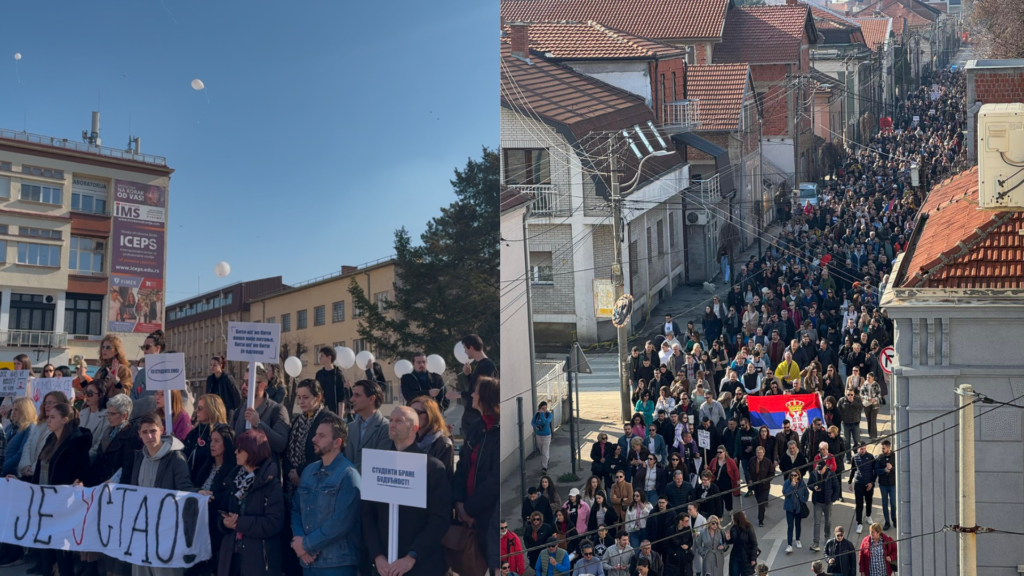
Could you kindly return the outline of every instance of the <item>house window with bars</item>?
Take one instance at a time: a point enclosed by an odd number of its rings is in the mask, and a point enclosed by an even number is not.
[[[319,326],[324,325],[326,320],[325,306],[321,305],[314,308],[314,325]]]
[[[530,272],[531,284],[536,285],[550,285],[554,284],[553,271],[553,261],[551,252],[530,252]]]

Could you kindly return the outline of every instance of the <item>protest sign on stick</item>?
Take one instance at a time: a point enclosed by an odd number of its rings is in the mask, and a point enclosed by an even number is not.
[[[361,499],[389,504],[389,514],[388,563],[397,561],[398,535],[398,517],[399,505],[426,509],[427,467],[427,455],[422,454],[382,450],[364,449],[362,455]]]
[[[233,322],[229,322],[228,331],[227,361],[240,361],[249,363],[249,370],[248,391],[246,403],[247,409],[255,406],[255,388],[256,362],[278,363],[280,351],[280,325],[275,323]],[[247,421],[247,428],[251,427]]]

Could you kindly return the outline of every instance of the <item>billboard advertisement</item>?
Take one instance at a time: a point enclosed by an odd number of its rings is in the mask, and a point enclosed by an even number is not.
[[[162,328],[164,312],[164,288],[166,225],[166,187],[119,180],[114,180],[113,217],[111,242],[109,332],[149,333]]]

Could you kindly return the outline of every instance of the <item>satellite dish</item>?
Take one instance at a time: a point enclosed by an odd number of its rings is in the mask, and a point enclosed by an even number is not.
[[[627,325],[631,316],[633,309],[633,298],[630,294],[625,294],[619,298],[615,305],[612,316],[612,323],[617,328],[621,328]]]

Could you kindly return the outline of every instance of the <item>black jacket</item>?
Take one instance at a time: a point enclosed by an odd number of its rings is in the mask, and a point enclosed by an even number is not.
[[[848,538],[844,538],[842,542],[837,542],[834,538],[827,541],[823,551],[825,556],[824,563],[828,574],[838,574],[844,576],[856,576],[859,555],[856,551],[856,547]],[[830,557],[836,561],[832,564],[827,564]]]
[[[644,493],[646,484],[647,474],[651,472],[650,468],[645,464],[633,475],[632,482],[634,489]],[[664,487],[668,482],[665,466],[656,463],[654,473],[656,477],[655,482],[655,491],[660,495],[663,491]],[[652,504],[656,505],[656,501]]]
[[[534,512],[538,512],[542,514],[544,520],[543,524],[553,525],[554,521],[550,500],[545,495],[539,495],[535,501],[531,501],[528,497],[523,498],[523,502],[521,508],[521,515],[524,526],[529,526],[529,518]]]
[[[734,525],[730,529],[730,543],[732,546],[732,551],[730,557],[730,565],[734,562],[739,562],[744,574],[754,574],[754,566],[753,562],[756,562],[758,555],[758,548],[756,535],[753,529],[743,530]]]
[[[245,405],[240,394],[240,389],[232,377],[227,372],[222,372],[219,379],[212,374],[208,375],[206,383],[206,393],[218,395],[224,403],[226,412],[229,417],[236,410]]]
[[[714,496],[722,491],[714,482],[710,482],[707,489],[700,482],[695,489],[695,498],[704,500],[698,506],[699,511],[706,519],[713,515],[723,517],[724,505],[721,496]]]
[[[443,380],[441,376],[427,371],[427,382],[426,386],[418,379],[414,373],[405,374],[401,378],[401,392],[404,400],[407,406],[414,399],[420,396],[429,396],[430,390],[435,389],[439,390],[438,395],[432,398],[440,404],[443,413],[450,406],[450,401],[446,396],[446,388]]]
[[[398,558],[404,557],[412,550],[416,551],[417,561],[407,576],[442,576],[447,570],[441,542],[450,525],[452,513],[452,488],[446,477],[443,464],[434,458],[428,458],[427,471],[427,509],[399,506]],[[364,542],[368,551],[368,561],[372,563],[377,556],[387,557],[389,504],[363,500],[362,523]],[[492,481],[495,495],[491,502],[496,508],[498,484],[496,476]],[[474,516],[478,526],[484,527],[483,516]],[[405,452],[421,453],[413,444]],[[480,485],[478,476],[477,491],[489,489],[486,485]],[[476,490],[471,500],[475,500],[477,494]],[[468,468],[468,453],[465,464]],[[471,514],[467,502],[467,513]],[[492,451],[499,451],[496,445]],[[491,542],[498,543],[498,537]],[[491,458],[486,453],[483,458]]]
[[[828,441],[828,435],[827,431],[823,426],[820,430],[816,430],[812,427],[806,430],[800,440],[802,449],[807,460],[812,462],[819,449],[819,443]]]
[[[687,503],[694,499],[693,492],[693,486],[689,483],[688,478],[684,478],[681,486],[676,486],[674,479],[667,484],[664,488],[664,493],[668,500],[668,507],[674,509]]]
[[[895,486],[896,476],[895,453],[891,451],[888,455],[880,453],[875,459],[875,473],[879,486]],[[886,472],[886,464],[892,464],[892,471]]]
[[[68,425],[64,431],[65,436],[49,460],[49,476],[46,485],[71,485],[78,479],[87,487],[93,486],[97,483],[91,470],[89,452],[92,442],[92,437],[90,429]],[[35,466],[31,482],[39,485],[41,460],[37,460]],[[57,441],[57,437],[51,433],[47,438],[43,448],[40,454]]]
[[[491,525],[492,516],[498,513],[497,503],[500,499],[500,423],[496,420],[488,429],[485,417],[478,421],[466,436],[466,440],[460,449],[460,456],[454,477],[451,482],[451,504],[462,502],[467,514],[474,519],[479,535],[478,542],[485,557],[496,556],[492,548],[499,539],[498,533],[484,533]],[[468,484],[471,455],[476,450],[476,460],[474,490],[469,495]]]
[[[230,529],[223,525],[223,517],[219,522],[219,527],[224,534],[219,551],[217,574],[231,574],[231,565],[237,552],[240,556],[240,573],[247,576],[254,575],[276,576],[282,573],[282,550],[280,534],[287,522],[284,496],[278,464],[269,457],[255,473],[255,479],[241,502],[232,492],[227,498],[225,511],[238,515],[236,529]],[[233,486],[234,476],[228,475],[228,486]],[[235,467],[234,475],[238,473],[240,467]]]
[[[198,472],[211,460],[209,443],[210,439],[211,427],[207,425],[197,423],[195,427],[191,430],[184,441],[185,448],[183,450],[186,461],[189,466],[190,476],[194,485],[201,485],[205,478],[198,477]]]
[[[802,451],[798,450],[795,458],[791,458],[788,451],[779,456],[779,468],[784,477],[788,477],[789,472],[794,469],[798,471],[802,478],[808,471],[807,460]]]
[[[328,371],[326,368],[322,368],[316,373],[315,378],[322,388],[324,394],[323,398],[325,407],[332,412],[338,411],[338,402],[347,402],[351,394],[350,390],[345,385],[346,381],[343,372],[339,367],[335,366],[332,370]]]
[[[650,570],[648,573],[649,576],[663,576],[664,572],[664,566],[661,554],[653,550],[649,559],[650,563]],[[636,549],[630,561],[629,570],[630,574],[637,574],[637,568],[636,568],[640,555],[640,551]]]
[[[281,460],[282,466],[282,477],[287,481],[289,473],[293,468],[297,473],[301,478],[302,471],[311,463],[319,461],[321,458],[315,454],[312,439],[315,435],[318,427],[323,420],[328,415],[334,415],[330,408],[324,407],[317,415],[310,424],[305,442],[305,457],[303,466],[295,468],[286,456],[287,449]],[[296,434],[293,429],[289,434],[289,440],[292,434]]]
[[[824,469],[824,474],[819,474],[817,470],[812,470],[807,485],[811,493],[813,504],[830,504],[838,500],[841,495],[841,483],[837,474],[833,472],[826,466]]]
[[[619,519],[613,507],[609,506],[606,501],[606,506],[604,522],[604,526],[612,526],[617,523]],[[588,531],[596,531],[599,527],[597,516],[598,507],[595,505],[591,509],[587,526]],[[615,528],[610,528],[609,533],[613,535],[615,534],[616,530]],[[528,522],[524,522],[524,525],[529,526]]]
[[[118,470],[122,470],[122,478],[128,478],[131,474],[136,452],[142,449],[142,443],[137,429],[134,425],[129,423],[111,440],[106,449],[99,454],[93,465],[96,483],[101,483],[111,478]]]

